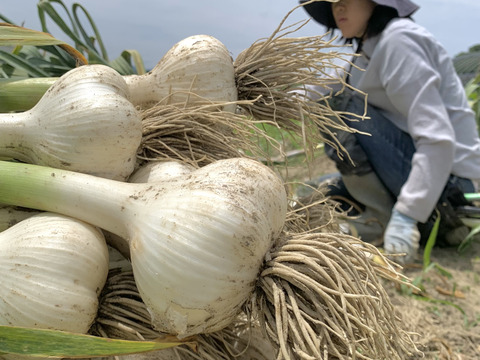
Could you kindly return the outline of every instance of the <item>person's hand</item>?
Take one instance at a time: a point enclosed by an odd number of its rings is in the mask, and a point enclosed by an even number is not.
[[[391,217],[387,225],[384,235],[384,249],[387,254],[396,254],[405,253],[405,256],[397,257],[394,259],[399,263],[404,264],[413,262],[419,249],[420,235],[417,225],[417,221],[399,212],[395,209],[393,209]]]

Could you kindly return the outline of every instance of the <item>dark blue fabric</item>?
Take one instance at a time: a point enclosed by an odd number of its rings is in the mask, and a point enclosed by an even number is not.
[[[397,127],[375,107],[369,104],[367,108],[367,119],[361,120],[351,117],[352,121],[345,121],[352,128],[370,135],[355,133],[350,135],[355,138],[356,145],[349,145],[349,153],[355,150],[355,157],[362,158],[361,152],[389,191],[396,197],[400,194],[401,188],[406,181],[411,170],[411,163],[415,150],[414,142],[410,135]],[[363,115],[365,108],[364,99],[346,90],[333,104],[337,110]],[[451,175],[449,183],[459,186],[463,192],[474,192],[474,186],[471,180],[461,178]],[[347,163],[342,166],[354,166]],[[345,174],[340,166],[339,171]]]

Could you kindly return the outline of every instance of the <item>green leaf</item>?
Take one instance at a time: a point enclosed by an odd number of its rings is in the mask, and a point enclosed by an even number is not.
[[[77,12],[78,9],[82,10],[90,25],[95,35],[95,40],[96,38],[99,48],[100,46],[101,55],[105,61],[108,61],[108,55],[99,31],[98,30],[93,19],[84,7],[77,3],[72,4],[72,10],[75,21],[84,39],[89,43],[92,48],[96,47],[95,46],[91,38],[85,31],[78,17]]]
[[[172,342],[167,340],[163,342],[157,341],[134,341],[111,339],[54,330],[33,329],[20,327],[0,326],[0,353],[5,353],[21,355],[26,355],[34,357],[69,358],[82,358],[101,357],[130,354],[147,352],[165,349],[187,343],[178,341]]]
[[[1,50],[0,51],[0,60],[20,71],[24,72],[30,76],[37,77],[48,77],[49,75],[45,72],[35,66],[30,62],[17,55]]]
[[[437,210],[437,219],[436,219],[433,227],[429,235],[429,237],[425,246],[423,257],[423,269],[425,270],[430,265],[431,261],[431,253],[436,242],[440,220],[441,217],[439,212]]]
[[[474,227],[467,236],[458,247],[458,251],[461,252],[465,251],[473,242],[475,240],[475,236],[479,233],[480,233],[480,225],[475,227]]]
[[[145,74],[145,69],[142,58],[139,53],[135,50],[124,50],[121,55],[112,61],[111,61],[109,65],[121,74],[124,75],[140,74]],[[134,65],[131,64],[133,59]]]
[[[43,46],[37,48],[43,50],[46,55],[41,57],[47,61],[54,62],[58,64],[62,64],[66,68],[69,70],[75,67],[76,63],[75,59],[68,53],[61,48],[57,46]],[[51,74],[51,76],[57,76],[52,74]]]
[[[131,64],[133,60],[133,65],[136,69],[136,73],[139,75],[145,74],[146,72],[142,57],[141,57],[140,53],[136,50],[130,49],[132,50],[124,50],[121,55]]]
[[[0,23],[0,46],[13,46],[17,47],[13,55],[19,52],[18,47],[20,46],[27,45],[42,46],[55,45],[60,47],[71,56],[80,64],[85,64],[88,62],[81,53],[66,43],[53,37],[47,33],[29,29],[5,23]],[[37,74],[31,76],[46,76]],[[30,74],[34,74],[34,71],[29,71]]]
[[[55,45],[64,44],[64,42],[55,38],[47,33],[33,30],[4,23],[0,23],[0,46],[34,45]]]
[[[0,20],[1,20],[6,23],[10,24],[14,24],[15,23],[8,18],[2,14],[0,14]]]
[[[75,19],[71,15],[64,3],[60,0],[40,0],[37,5],[39,18],[43,31],[48,32],[46,20],[46,15],[48,15],[54,22],[68,37],[72,39],[77,49],[88,52],[89,57],[93,58],[95,63],[107,65],[108,61],[101,56],[95,48],[93,43],[89,37],[88,37],[83,29],[81,31],[87,42],[81,40],[78,28],[81,28],[81,24],[77,23]],[[55,9],[51,3],[57,3],[64,9],[72,25],[71,29]]]
[[[114,59],[115,60],[110,61],[109,66],[116,70],[116,71],[122,75],[131,75],[135,73],[133,68],[123,56],[120,56]]]
[[[455,308],[461,312],[464,317],[466,317],[467,316],[465,311],[458,305],[454,303],[449,301],[436,299],[426,296],[415,296],[416,299],[432,303],[434,303],[451,306]]]
[[[50,17],[59,28],[69,37],[73,40],[76,45],[82,45],[86,47],[83,43],[79,37],[78,31],[68,10],[62,1],[58,0],[40,0],[37,4],[38,13],[41,26],[43,31],[48,33],[46,18],[46,14]],[[57,3],[64,9],[72,25],[72,28],[69,27],[62,18],[52,5],[51,2]]]
[[[9,42],[13,46],[21,47],[27,43],[41,48],[43,52],[32,57],[24,57],[32,67],[38,66],[40,71],[46,72],[49,77],[60,76],[71,68],[88,63],[108,65],[124,75],[135,74],[142,74],[146,72],[141,55],[135,50],[125,50],[116,60],[110,61],[100,33],[92,17],[84,7],[74,2],[70,11],[62,0],[38,0],[37,7],[42,32],[26,29],[27,33],[18,35],[16,39],[4,38],[5,43]],[[16,69],[17,63],[0,62],[0,77],[23,76],[39,77],[44,76],[31,69],[25,70],[25,64]],[[73,43],[73,47],[51,36],[47,27],[47,19],[51,20]],[[9,31],[20,28],[10,24],[4,24],[5,27],[10,27]],[[53,66],[49,66],[42,62],[38,61],[42,58],[46,61],[51,62]],[[86,27],[81,23],[86,18]],[[25,52],[17,50],[19,56]],[[4,21],[9,21],[4,16]],[[90,31],[86,31],[88,26]]]

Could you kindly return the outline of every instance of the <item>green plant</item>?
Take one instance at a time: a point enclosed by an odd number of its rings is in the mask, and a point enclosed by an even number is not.
[[[423,256],[423,266],[424,272],[431,264],[431,252],[436,242],[440,220],[441,220],[441,216],[437,210],[437,218],[435,222],[433,227],[426,244]]]
[[[476,314],[475,318],[471,320],[466,320],[465,322],[465,326],[468,330],[469,329],[476,327],[480,325],[480,314]]]
[[[475,114],[476,121],[478,126],[480,126],[480,73],[474,78],[472,79],[466,84],[465,89],[468,99],[469,103]]]
[[[188,342],[178,341],[168,341],[168,339],[164,339],[156,341],[132,341],[102,338],[93,336],[53,330],[35,329],[0,325],[1,350],[14,355],[25,355],[32,356],[32,359],[42,356],[53,356],[56,358],[69,358],[109,356],[113,355],[134,354],[164,349],[182,344]]]
[[[48,17],[59,27],[61,31],[71,39],[76,49],[85,56],[89,63],[106,65],[113,68],[123,75],[136,74],[145,74],[145,70],[142,58],[137,50],[125,50],[117,58],[110,60],[101,36],[93,19],[85,8],[77,2],[73,4],[70,11],[62,0],[40,0],[37,5],[42,31],[48,33],[47,21]],[[77,65],[76,59],[71,56],[65,49],[57,45],[50,45],[38,44],[38,46],[27,45],[14,47],[11,52],[0,50],[0,77],[8,78],[13,77],[55,77],[60,76]],[[85,29],[80,18],[81,14],[86,18],[94,34],[89,34]],[[8,23],[14,23],[1,13],[0,19]],[[55,7],[60,7],[66,15],[62,17]],[[63,20],[68,18],[68,22]]]

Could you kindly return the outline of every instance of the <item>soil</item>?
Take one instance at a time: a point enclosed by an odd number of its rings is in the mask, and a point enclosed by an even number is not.
[[[407,288],[400,287],[387,281],[384,285],[405,325],[406,330],[413,333],[413,337],[419,345],[419,349],[424,353],[423,359],[456,360],[480,360],[480,239],[472,243],[465,251],[460,252],[455,248],[434,248],[431,254],[430,265],[424,270],[421,258],[417,264],[406,266],[403,270],[404,274],[410,278],[420,291],[413,291]],[[288,166],[288,178],[305,182],[336,171],[334,166],[330,160],[323,156],[318,156],[309,168],[303,164]],[[422,257],[422,250],[418,258]]]

